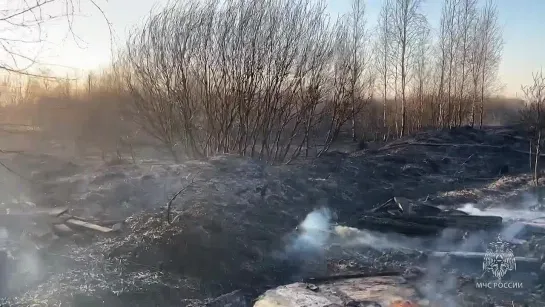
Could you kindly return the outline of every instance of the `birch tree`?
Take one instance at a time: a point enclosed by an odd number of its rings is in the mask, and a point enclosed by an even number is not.
[[[401,118],[400,137],[404,136],[406,132],[407,110],[407,84],[412,76],[411,67],[415,49],[418,42],[418,37],[423,29],[426,25],[424,16],[420,12],[421,0],[395,0],[393,6],[391,15],[393,26],[393,32],[392,39],[396,46],[398,52],[397,61],[400,69],[401,87]]]
[[[361,105],[357,105],[359,100],[361,101],[359,92],[363,91],[367,80],[362,80],[366,77],[364,74],[368,69],[369,64],[368,57],[368,34],[366,30],[365,9],[365,5],[362,0],[352,0],[352,9],[349,15],[350,39],[350,48],[351,68],[349,86],[351,110],[351,133],[353,141],[357,141],[356,130],[356,115],[362,107]]]
[[[392,6],[392,0],[385,0],[382,7],[379,15],[377,31],[378,33],[374,50],[376,55],[376,65],[379,76],[379,81],[383,101],[382,106],[382,127],[383,139],[387,140],[390,135],[390,131],[388,123],[387,112],[387,102],[389,82],[391,80],[392,68],[392,44],[391,40],[392,32],[392,27],[390,18]]]
[[[478,38],[481,42],[478,56],[481,63],[480,76],[480,98],[479,121],[479,127],[482,128],[484,115],[484,105],[486,92],[491,86],[496,79],[499,66],[501,59],[503,48],[503,43],[502,32],[498,22],[498,11],[495,2],[491,0],[487,0],[485,6],[481,9],[480,16],[480,25],[478,29],[480,34]]]

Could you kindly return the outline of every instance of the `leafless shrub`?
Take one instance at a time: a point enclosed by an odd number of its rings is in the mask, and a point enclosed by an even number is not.
[[[143,128],[167,146],[176,158],[178,148],[182,147],[184,156],[201,157],[223,152],[233,152],[279,162],[298,156],[304,148],[306,154],[314,141],[315,129],[329,113],[330,124],[322,151],[326,150],[337,136],[340,126],[356,116],[367,98],[360,94],[369,81],[364,81],[365,66],[360,49],[364,36],[359,32],[364,10],[360,5],[351,25],[339,23],[331,26],[325,13],[323,4],[305,0],[291,1],[232,1],[220,4],[216,1],[173,4],[148,20],[142,30],[134,32],[128,43],[124,63],[127,83],[134,98],[133,109]],[[329,42],[332,32],[337,38]]]

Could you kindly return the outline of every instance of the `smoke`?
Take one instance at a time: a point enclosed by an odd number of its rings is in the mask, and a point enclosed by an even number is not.
[[[466,233],[455,229],[447,229],[438,237],[431,239],[409,237],[398,234],[386,234],[334,224],[333,219],[334,215],[330,209],[323,207],[310,212],[298,226],[285,247],[285,255],[291,260],[300,260],[298,264],[306,274],[316,274],[324,270],[323,266],[316,266],[316,263],[324,263],[326,258],[333,259],[337,256],[336,251],[341,250],[350,254],[354,251],[360,252],[373,251],[385,252],[392,251],[468,251],[483,251],[491,239],[495,239],[496,235],[486,231]],[[425,298],[433,302],[441,302],[442,306],[449,307],[457,307],[458,276],[460,272],[475,272],[475,267],[469,263],[457,263],[454,272],[452,265],[448,263],[448,259],[430,258],[427,262],[418,264],[424,267],[426,273],[416,286]],[[515,220],[537,218],[536,212],[523,208],[512,210],[505,208],[479,209],[472,204],[467,204],[458,209],[473,215],[497,215],[507,220]],[[520,223],[507,223],[501,234],[503,238],[513,241],[516,236],[522,229]]]
[[[545,218],[545,213],[531,210],[526,208],[516,209],[511,209],[499,207],[482,209],[477,208],[474,204],[467,204],[458,209],[472,215],[480,216],[489,215],[501,216],[504,220],[509,221],[525,220],[527,221],[539,218]]]
[[[320,208],[308,214],[298,227],[299,234],[292,243],[291,249],[302,251],[319,251],[325,247],[331,234],[331,226],[332,212],[327,208]]]
[[[419,239],[408,238],[404,236],[388,235],[340,225],[335,225],[332,221],[333,212],[328,208],[322,207],[309,213],[299,225],[295,234],[288,242],[286,249],[286,253],[291,257],[303,255],[307,257],[322,255],[332,246],[348,249],[362,247],[374,250],[381,251],[396,249],[405,249],[422,245]]]
[[[300,259],[322,261],[327,257],[336,257],[335,251],[377,251],[381,252],[392,251],[451,251],[484,252],[490,240],[495,240],[498,232],[480,231],[467,232],[456,229],[445,229],[438,238],[430,239],[408,237],[398,234],[386,234],[334,224],[333,219],[334,215],[330,209],[323,207],[310,212],[299,225],[285,247],[286,255],[291,259]],[[457,307],[458,276],[463,273],[475,273],[475,263],[457,262],[455,266],[446,258],[430,258],[427,262],[418,264],[425,268],[425,274],[416,286],[425,298],[432,302],[440,302],[443,307]],[[506,223],[500,233],[501,237],[511,243],[523,242],[515,238],[522,232],[524,225],[519,221],[528,221],[540,218],[545,218],[545,213],[533,210],[535,203],[531,195],[526,195],[524,201],[515,208],[500,207],[481,209],[472,204],[466,204],[458,209],[472,215],[480,216],[493,215],[502,217]],[[314,275],[317,271],[307,266],[307,274],[310,270]],[[333,245],[337,249],[330,249]]]

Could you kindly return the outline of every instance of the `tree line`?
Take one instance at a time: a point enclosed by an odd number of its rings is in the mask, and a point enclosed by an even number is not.
[[[370,28],[364,0],[353,0],[349,12],[338,18],[331,18],[323,1],[301,0],[194,0],[170,4],[157,13],[153,14],[139,27],[133,30],[114,62],[107,84],[117,88],[108,92],[122,97],[123,118],[130,117],[144,131],[164,144],[176,159],[183,157],[198,158],[221,153],[232,153],[274,161],[288,162],[300,156],[323,155],[342,134],[347,132],[354,141],[374,139],[389,140],[423,129],[450,127],[463,125],[482,126],[487,98],[493,94],[498,83],[497,74],[502,52],[502,33],[498,23],[498,12],[493,0],[444,0],[439,24],[432,26],[423,12],[421,0],[384,0],[376,27]]]

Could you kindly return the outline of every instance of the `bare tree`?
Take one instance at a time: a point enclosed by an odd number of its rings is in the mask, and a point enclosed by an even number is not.
[[[485,6],[481,9],[480,24],[479,29],[481,44],[478,56],[481,63],[480,80],[480,100],[479,125],[482,129],[484,114],[484,104],[486,91],[491,85],[497,76],[497,73],[503,49],[502,31],[498,23],[498,12],[495,2],[491,0],[487,0]]]
[[[479,84],[480,84],[483,67],[483,57],[481,56],[483,48],[483,42],[481,38],[481,33],[480,31],[482,22],[481,21],[481,16],[480,14],[476,16],[476,19],[473,23],[470,30],[471,31],[469,49],[469,67],[471,78],[472,85],[471,106],[471,115],[470,125],[474,127],[477,113],[477,104],[480,100],[479,90],[480,88]]]
[[[539,162],[542,146],[543,148],[543,135],[545,128],[545,76],[541,70],[539,73],[533,73],[533,84],[524,86],[521,87],[526,99],[526,107],[521,113],[521,120],[528,130],[530,134],[530,155],[532,155],[532,146],[535,150],[534,170],[534,182],[537,187],[540,175],[539,166]]]
[[[417,102],[417,115],[416,120],[413,124],[417,130],[420,130],[423,126],[425,111],[425,105],[424,101],[426,97],[427,84],[430,77],[430,66],[428,62],[430,50],[430,30],[427,28],[423,28],[418,37],[418,42],[415,47],[415,58],[414,67],[415,81],[416,81],[414,94]]]
[[[368,52],[368,34],[366,30],[365,11],[365,6],[362,0],[352,0],[352,10],[349,15],[350,31],[350,43],[351,63],[350,68],[351,72],[349,86],[351,109],[351,132],[353,141],[357,141],[356,130],[356,115],[362,107],[361,105],[356,105],[356,103],[361,101],[359,92],[363,90],[364,83],[369,84],[367,80],[361,80],[364,78],[368,78],[370,77],[363,74],[367,72],[369,65]],[[369,88],[364,89],[369,91]]]
[[[19,0],[3,1],[0,7],[0,54],[4,60],[0,63],[0,69],[10,72],[38,76],[42,75],[33,73],[29,69],[38,62],[44,45],[47,41],[47,32],[46,25],[63,20],[66,22],[67,30],[67,35],[79,44],[82,40],[72,31],[76,13],[80,10],[80,2],[71,0],[37,0],[33,1]],[[87,0],[99,10],[109,24],[101,8],[96,4],[94,0]]]
[[[458,124],[461,126],[465,117],[465,93],[466,85],[469,75],[469,55],[471,48],[471,32],[476,22],[476,10],[477,0],[461,0],[460,8],[457,20],[460,44],[458,44],[458,65],[461,69],[458,90],[459,90],[458,97],[458,110],[457,114],[458,118]]]
[[[380,76],[380,82],[383,102],[382,111],[382,130],[384,140],[388,139],[390,133],[387,115],[387,100],[389,83],[391,79],[392,69],[392,48],[391,44],[392,28],[390,16],[392,7],[392,0],[386,0],[383,4],[380,12],[377,31],[378,33],[375,49],[377,70]]]
[[[424,16],[420,12],[420,8],[421,0],[395,0],[393,6],[392,12],[393,32],[394,34],[392,38],[395,43],[399,53],[397,59],[400,71],[401,83],[401,121],[400,136],[404,136],[406,132],[406,119],[407,95],[406,90],[411,74],[410,67],[411,67],[418,36],[422,30],[426,25]]]

